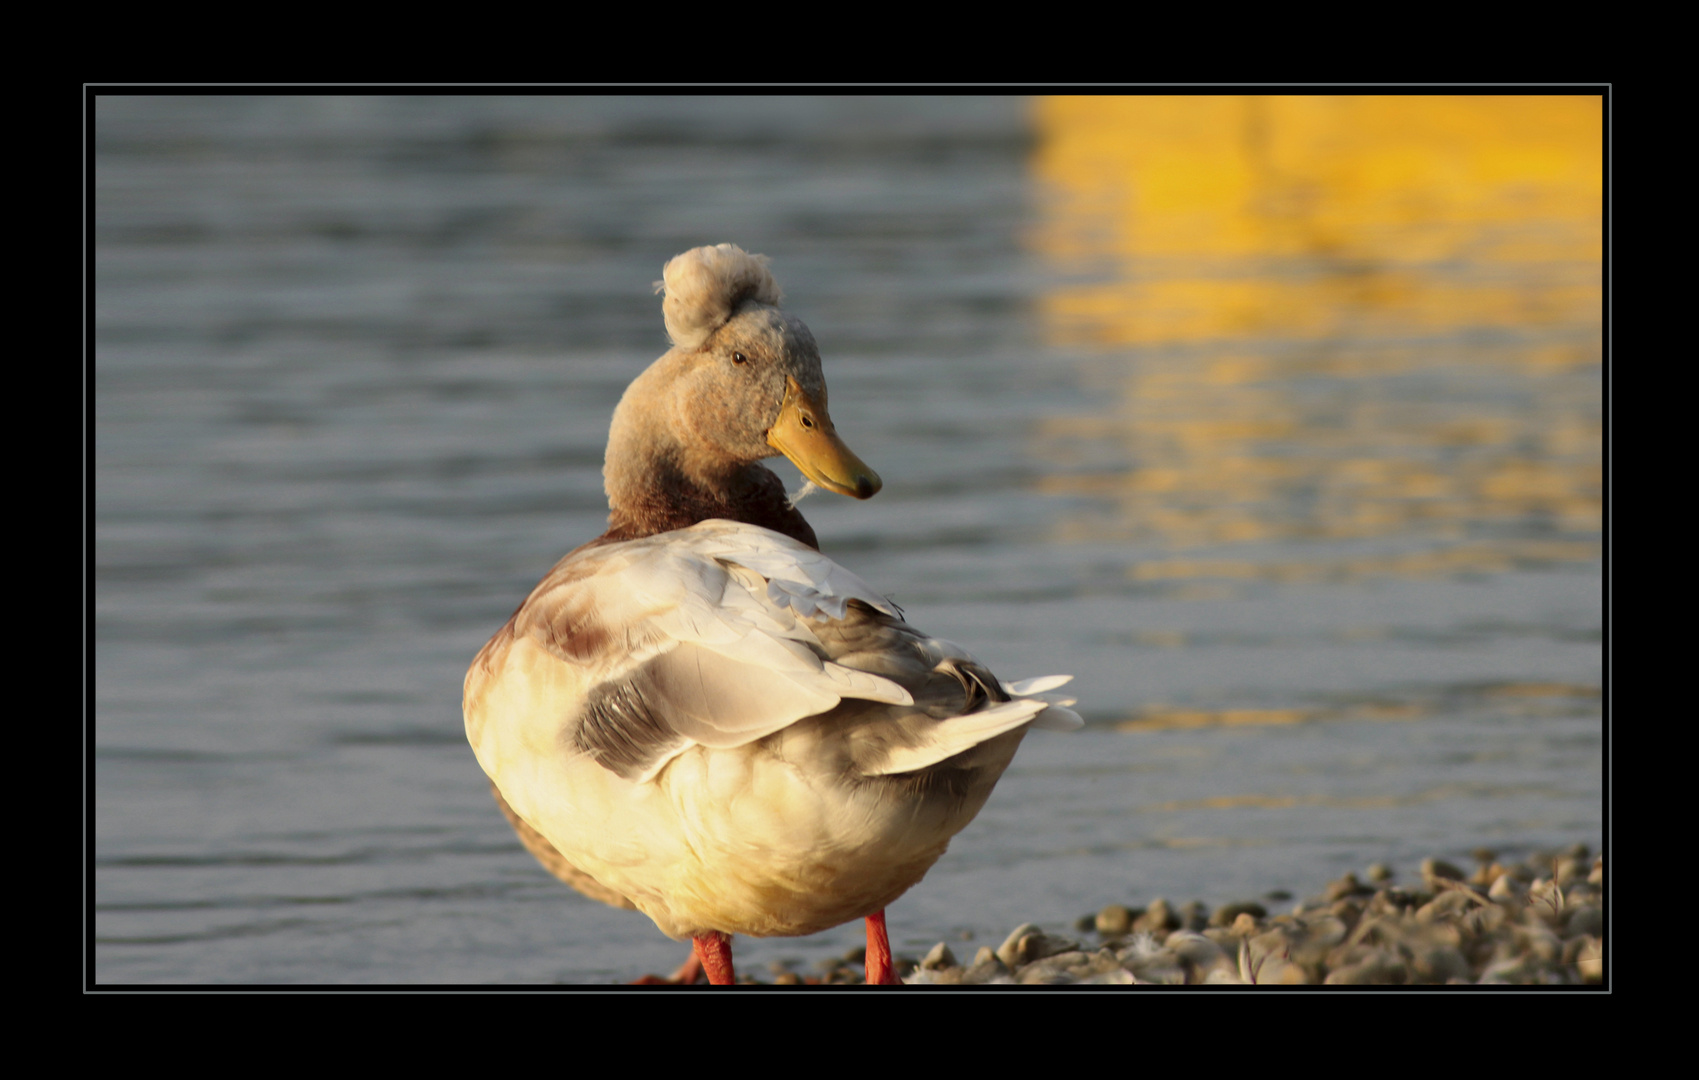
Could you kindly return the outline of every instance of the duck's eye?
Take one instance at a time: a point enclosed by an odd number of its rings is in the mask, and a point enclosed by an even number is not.
[[[747,358],[742,352],[734,352],[733,357],[734,363],[741,364],[747,363]]]
[[[816,426],[811,416],[803,414],[801,418],[802,426],[808,429],[812,429]]]

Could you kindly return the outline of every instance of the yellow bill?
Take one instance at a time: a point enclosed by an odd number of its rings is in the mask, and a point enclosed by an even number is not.
[[[847,447],[838,436],[822,402],[817,404],[792,377],[787,377],[787,388],[778,419],[767,432],[767,442],[795,464],[808,479],[821,487],[839,494],[866,500],[882,488],[881,478]]]

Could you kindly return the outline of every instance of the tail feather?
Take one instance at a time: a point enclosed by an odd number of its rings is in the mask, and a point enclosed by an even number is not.
[[[1033,699],[1017,699],[998,704],[984,710],[937,723],[927,732],[927,736],[913,745],[889,747],[884,762],[869,771],[871,775],[893,775],[927,768],[1023,725],[1048,708],[1047,703]]]

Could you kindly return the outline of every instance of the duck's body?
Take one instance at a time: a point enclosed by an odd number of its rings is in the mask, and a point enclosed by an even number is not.
[[[882,909],[922,877],[983,804],[1030,726],[1077,727],[1067,701],[1041,696],[1065,676],[1004,686],[960,647],[920,634],[872,587],[818,552],[813,531],[758,459],[783,451],[819,485],[864,498],[878,490],[879,479],[838,441],[827,415],[818,355],[805,325],[776,309],[778,290],[760,257],[724,245],[687,252],[667,265],[667,325],[677,345],[633,383],[616,411],[608,450],[609,531],[562,559],[475,659],[464,685],[467,736],[527,846],[562,879],[605,902],[636,905],[670,936],[724,944],[726,935],[806,935],[864,916],[883,933]]]
[[[796,540],[756,526],[714,519],[683,530],[580,550],[563,559],[476,659],[466,683],[467,730],[479,760],[517,814],[560,848],[571,865],[632,902],[675,939],[719,933],[776,936],[811,934],[881,909],[919,880],[982,805],[1045,699],[1015,699],[963,650],[919,633],[865,583]]]

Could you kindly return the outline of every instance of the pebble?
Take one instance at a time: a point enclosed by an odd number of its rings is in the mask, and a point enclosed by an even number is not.
[[[1122,936],[1130,932],[1134,916],[1132,910],[1122,904],[1110,904],[1101,909],[1094,920],[1095,931],[1100,935],[1106,937]]]
[[[1520,862],[1496,849],[1470,852],[1480,867],[1471,875],[1443,859],[1422,860],[1418,884],[1397,886],[1391,868],[1376,863],[1359,876],[1349,872],[1279,914],[1254,901],[1232,901],[1211,910],[1196,901],[1176,906],[1160,897],[1141,907],[1114,902],[1072,924],[1085,941],[1047,932],[1034,922],[1015,927],[996,949],[984,945],[965,967],[942,940],[920,959],[898,955],[896,969],[909,986],[1021,985],[1430,985],[1434,984],[1601,985],[1605,977],[1604,856],[1578,843],[1560,851],[1535,852]],[[851,984],[862,982],[861,949],[823,964],[820,978],[780,974],[775,983]]]
[[[1058,954],[1072,951],[1078,948],[1078,943],[1064,938],[1048,936],[1035,924],[1027,923],[1015,929],[996,952],[997,958],[1008,968],[1013,970]]]
[[[919,967],[926,970],[935,970],[953,968],[959,966],[954,955],[945,943],[940,942],[919,962]]]
[[[1348,872],[1339,879],[1329,884],[1323,894],[1331,901],[1353,896],[1372,896],[1376,890],[1372,887],[1363,885],[1353,873]],[[1382,882],[1390,881],[1390,872],[1385,878],[1377,879]]]
[[[1431,858],[1423,860],[1420,869],[1423,878],[1431,887],[1436,879],[1444,879],[1458,881],[1463,880],[1465,876],[1464,872],[1455,865],[1445,861]]]
[[[1266,918],[1267,911],[1262,904],[1254,902],[1237,902],[1224,905],[1216,910],[1209,919],[1209,926],[1233,926],[1241,915],[1250,915],[1254,921]]]
[[[1158,897],[1152,901],[1144,911],[1133,922],[1132,927],[1133,931],[1155,933],[1171,931],[1182,928],[1179,917],[1165,898]]]
[[[1488,898],[1498,903],[1508,903],[1521,900],[1527,896],[1527,886],[1512,875],[1507,873],[1497,878],[1492,884],[1488,891]]]

